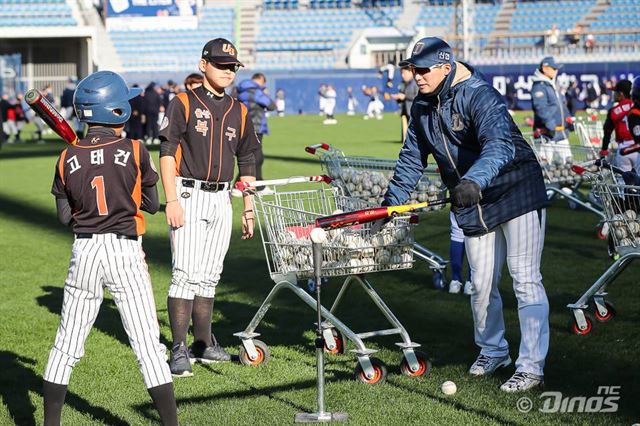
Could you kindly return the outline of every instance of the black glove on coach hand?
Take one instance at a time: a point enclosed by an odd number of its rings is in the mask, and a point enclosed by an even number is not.
[[[479,203],[481,199],[481,190],[479,185],[473,181],[462,179],[458,184],[451,192],[451,202],[454,207],[470,207]]]

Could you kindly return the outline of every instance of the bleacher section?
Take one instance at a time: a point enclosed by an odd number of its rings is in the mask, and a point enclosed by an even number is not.
[[[451,28],[453,24],[454,10],[453,6],[450,5],[442,6],[425,5],[421,7],[417,22],[416,23],[416,27],[427,27],[431,28],[436,27],[442,27]]]
[[[196,71],[197,63],[201,53],[202,46],[214,36],[226,38],[234,42],[234,8],[205,7],[199,10],[198,30],[174,30],[168,29],[160,31],[111,31],[111,38],[125,68],[129,70],[133,70],[148,67],[166,67],[182,71]]]
[[[285,68],[308,69],[332,69],[338,59],[337,55],[348,43],[355,32],[364,28],[392,26],[403,10],[398,7],[368,9],[359,8],[343,9],[312,9],[279,11],[281,10],[265,10],[260,20],[259,34],[256,43],[256,67],[263,69],[280,69]]]
[[[610,5],[598,19],[590,26],[595,30],[605,31],[612,30],[637,29],[640,24],[640,2],[637,0],[610,0]],[[635,43],[639,43],[640,39],[637,33],[635,34],[605,34],[597,36],[597,41]]]
[[[515,32],[531,32],[535,31],[544,32],[549,30],[555,25],[563,33],[575,27],[584,15],[589,12],[597,0],[566,0],[562,1],[518,2],[517,6],[512,18],[510,29]],[[541,40],[541,36],[534,37],[520,37],[511,39],[512,43],[518,45],[533,45]]]
[[[37,26],[73,26],[78,24],[72,15],[72,10],[64,0],[0,0],[0,27]]]

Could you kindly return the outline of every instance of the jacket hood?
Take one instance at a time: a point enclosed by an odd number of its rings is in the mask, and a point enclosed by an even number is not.
[[[555,89],[555,81],[551,79],[547,76],[543,74],[541,70],[537,69],[534,73],[532,77],[532,81],[537,82],[535,81],[545,82],[551,84]]]
[[[254,81],[250,79],[248,79],[240,82],[237,87],[239,92],[240,91],[245,91],[255,89],[261,89],[262,87]]]

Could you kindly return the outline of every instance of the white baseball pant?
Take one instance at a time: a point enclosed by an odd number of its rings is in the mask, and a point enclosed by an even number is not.
[[[228,250],[232,231],[232,206],[230,198],[230,191],[207,192],[199,189],[201,181],[195,180],[195,188],[187,187],[182,184],[183,177],[176,179],[178,199],[184,211],[184,227],[170,230],[170,236],[172,252],[172,280],[169,290],[169,297],[193,300],[195,296],[207,298],[214,298],[216,288],[222,272],[224,259]]]
[[[623,155],[620,153],[622,149],[634,144],[634,140],[628,140],[630,141],[625,141],[619,144],[616,152],[615,161],[614,159],[615,165],[624,171],[631,171],[633,170],[640,171],[638,164],[640,156],[639,157],[638,151],[627,155]]]
[[[521,336],[519,356],[516,362],[516,371],[542,375],[549,344],[549,306],[540,271],[540,262],[544,241],[546,210],[530,212],[506,222],[490,233],[477,237],[465,237],[465,244],[474,290],[471,296],[471,304],[475,328],[475,342],[481,349],[481,354],[492,357],[500,357],[509,354],[509,346],[504,336],[505,328],[502,310],[502,302],[498,287],[505,258],[512,278],[514,291],[517,299]]]
[[[90,239],[76,239],[73,245],[68,275],[65,284],[61,320],[57,333],[54,346],[51,350],[43,379],[55,384],[68,385],[73,368],[84,354],[84,344],[98,314],[106,287],[112,295],[121,317],[123,325],[135,354],[147,388],[156,387],[173,381],[166,359],[166,347],[158,341],[160,333],[151,283],[140,240],[119,240],[115,234],[96,234]]]

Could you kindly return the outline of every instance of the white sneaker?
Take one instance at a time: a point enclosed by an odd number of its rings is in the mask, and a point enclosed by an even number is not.
[[[364,120],[368,120],[371,118],[367,115],[366,115],[364,116],[363,117]]]
[[[335,119],[325,119],[323,122],[324,125],[333,125],[337,124],[337,120]]]
[[[469,370],[469,373],[474,376],[484,376],[493,374],[498,368],[505,367],[511,364],[512,361],[509,355],[502,357],[490,357],[480,354]]]
[[[520,392],[524,391],[543,385],[543,376],[539,376],[534,374],[522,372],[515,372],[511,378],[501,385],[500,390],[510,393]]]
[[[449,293],[456,294],[461,292],[462,288],[462,284],[460,281],[456,280],[452,280],[449,285]]]
[[[158,138],[154,138],[152,141],[153,145],[160,145],[161,143],[160,139]]]
[[[464,286],[464,294],[470,296],[473,292],[473,286],[471,281],[467,281]]]

